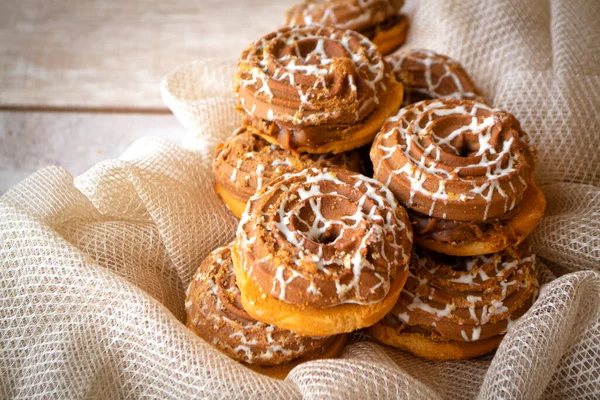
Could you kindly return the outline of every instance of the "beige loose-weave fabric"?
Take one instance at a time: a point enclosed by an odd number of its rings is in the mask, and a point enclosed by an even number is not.
[[[62,169],[53,167],[39,171],[0,198],[0,398],[285,398],[408,398],[415,399],[600,398],[600,22],[600,3],[596,0],[422,0],[407,3],[411,26],[407,46],[429,48],[462,61],[482,88],[489,103],[514,113],[540,149],[536,177],[548,200],[548,212],[531,238],[536,251],[550,269],[541,271],[544,284],[539,299],[508,333],[495,355],[466,361],[434,363],[370,342],[364,335],[356,334],[340,359],[310,362],[296,367],[284,382],[258,375],[231,360],[188,331],[183,324],[185,289],[198,265],[211,250],[233,239],[236,222],[212,191],[211,161],[215,144],[230,134],[239,122],[230,85],[236,61],[203,61],[184,66],[167,77],[161,87],[164,99],[190,133],[183,148],[152,138],[137,141],[119,160],[106,161],[75,178]],[[264,15],[276,27],[283,18],[279,15]]]

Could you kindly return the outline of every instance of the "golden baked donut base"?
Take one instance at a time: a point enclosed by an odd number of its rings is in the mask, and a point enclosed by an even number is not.
[[[371,41],[377,46],[379,51],[382,55],[386,55],[392,52],[406,41],[409,25],[408,18],[403,15],[399,22],[390,29],[379,31]]]
[[[434,361],[462,360],[480,356],[495,350],[503,339],[503,335],[493,337],[488,339],[470,342],[450,341],[435,341],[423,334],[419,333],[412,333],[398,332],[392,327],[381,324],[377,324],[367,329],[367,333],[379,341],[390,346],[412,353],[414,355]]]
[[[463,244],[455,243],[444,243],[429,239],[421,239],[416,234],[414,240],[415,245],[440,253],[456,256],[470,256],[488,254],[501,251],[511,246],[520,244],[532,231],[542,218],[546,207],[546,200],[541,190],[536,186],[535,182],[532,178],[524,194],[520,204],[520,209],[518,213],[503,222],[504,227],[514,230],[516,239],[511,239],[506,234],[496,233],[485,237],[476,241]]]
[[[214,189],[217,194],[230,211],[239,219],[240,219],[245,209],[247,203],[237,199],[221,185],[219,183],[215,183]]]
[[[343,350],[347,341],[347,334],[342,334],[335,337],[331,343],[321,353],[311,356],[303,357],[283,364],[271,366],[262,366],[254,364],[241,363],[246,367],[264,375],[281,380],[285,379],[291,370],[297,366],[303,363],[316,360],[337,358]]]
[[[404,89],[402,83],[398,82],[392,74],[388,83],[388,87],[384,96],[380,101],[379,106],[371,114],[364,123],[355,125],[345,129],[343,134],[348,138],[335,141],[329,142],[317,147],[305,146],[300,146],[295,149],[288,149],[295,152],[316,154],[331,153],[336,154],[355,149],[372,142],[374,138],[387,118],[396,114],[400,108],[403,99]],[[270,143],[285,148],[285,143],[281,143],[274,137],[266,134],[252,125],[248,125],[247,129],[253,133],[262,137]]]
[[[258,321],[274,325],[282,329],[290,330],[302,336],[329,336],[352,331],[373,325],[383,318],[393,307],[398,299],[408,275],[408,269],[399,273],[398,277],[392,282],[389,292],[383,300],[370,305],[346,304],[320,309],[289,304],[261,291],[259,287],[251,280],[241,266],[238,255],[237,240],[233,247],[232,255],[237,285],[240,289],[242,305],[248,314]]]

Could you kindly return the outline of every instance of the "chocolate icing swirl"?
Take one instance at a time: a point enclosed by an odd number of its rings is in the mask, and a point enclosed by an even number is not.
[[[414,248],[409,277],[397,304],[384,320],[384,324],[398,327],[407,332],[419,332],[429,334],[435,340],[451,340],[467,342],[487,339],[505,333],[511,322],[520,317],[531,305],[535,299],[539,286],[536,276],[535,257],[526,243],[495,254],[469,257],[453,257]]]
[[[188,316],[188,324],[197,334],[234,359],[248,363],[262,365],[275,365],[322,351],[328,340],[327,337],[320,338],[302,337],[290,331],[280,329],[272,325],[261,323],[251,318],[242,307],[239,290],[236,285],[230,246],[217,248],[204,260],[194,277],[187,291],[186,311]]]
[[[373,143],[370,154],[374,165],[374,177],[387,185],[401,202],[414,211],[437,218],[465,221],[482,221],[497,217],[510,211],[519,203],[528,184],[535,162],[535,150],[529,143],[527,135],[521,130],[519,122],[509,113],[469,100],[444,100],[440,99],[420,102],[401,109],[397,115],[386,122]]]
[[[285,25],[289,26],[315,24],[335,26],[339,28],[352,30],[361,32],[370,28],[398,15],[400,8],[404,5],[404,0],[306,0],[287,11]]]
[[[295,148],[306,142],[327,142],[327,138],[337,132],[361,122],[375,110],[393,78],[374,45],[367,39],[358,33],[325,26],[301,26],[281,29],[265,36],[254,43],[242,53],[239,62],[234,87],[245,116],[245,123],[264,133],[275,137],[288,129],[293,132],[293,139],[279,140],[281,147]]]
[[[476,87],[470,76],[458,62],[446,56],[424,49],[410,49],[398,51],[384,58],[391,65],[396,78],[404,84],[405,90],[405,96],[403,106],[423,100],[440,98],[449,99],[466,99],[485,102],[480,90]]]
[[[238,228],[235,248],[245,273],[266,293],[290,304],[322,308],[348,303],[366,305],[375,303],[383,299],[389,291],[391,282],[407,268],[412,242],[412,233],[406,211],[398,205],[391,192],[379,182],[361,175],[339,169],[308,169],[299,173],[285,175],[275,180],[251,198]]]
[[[315,155],[306,153],[300,154],[291,152],[269,143],[260,137],[251,133],[245,128],[240,128],[226,141],[217,147],[213,164],[213,171],[217,182],[236,198],[245,202],[259,189],[270,182],[275,177],[280,176],[286,173],[297,172],[310,167],[336,167],[362,173],[363,169],[360,154],[356,151],[345,152],[336,155],[328,154]]]

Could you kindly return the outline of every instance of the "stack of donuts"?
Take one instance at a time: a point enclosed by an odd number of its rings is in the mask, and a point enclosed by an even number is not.
[[[545,209],[545,198],[535,184],[533,170],[536,160],[536,151],[513,115],[485,104],[482,95],[466,72],[457,62],[428,50],[403,50],[386,57],[398,79],[404,84],[407,95],[402,109],[385,123],[371,146],[370,156],[373,163],[374,178],[384,183],[408,211],[415,237],[408,280],[395,307],[384,319],[367,330],[371,335],[382,342],[432,360],[464,359],[485,354],[496,348],[512,322],[523,314],[536,298],[538,286],[535,258],[525,239],[541,219]]]
[[[287,13],[286,26],[255,41],[241,55],[233,83],[243,124],[231,137],[217,147],[213,167],[216,193],[240,220],[234,241],[213,251],[201,264],[188,289],[186,307],[188,327],[221,351],[257,371],[281,379],[300,362],[340,355],[348,333],[363,328],[379,341],[430,359],[445,360],[479,356],[495,349],[513,320],[520,317],[534,301],[538,289],[534,256],[524,240],[542,216],[546,202],[532,179],[536,153],[514,116],[485,104],[482,94],[458,62],[427,50],[402,50],[386,55],[405,41],[408,19],[399,13],[402,2],[390,0],[331,0],[302,2]]]

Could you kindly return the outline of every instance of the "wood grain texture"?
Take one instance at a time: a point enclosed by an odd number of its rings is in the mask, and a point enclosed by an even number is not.
[[[155,136],[179,143],[184,136],[185,130],[173,115],[150,115],[146,114],[102,113],[34,112],[0,111],[0,195],[38,169],[51,165],[61,166],[74,175],[80,174],[95,164],[105,159],[118,158],[135,140],[144,136]]]
[[[236,59],[245,46],[255,39],[281,25],[285,11],[295,0],[205,0],[199,1],[177,0],[164,1],[148,0],[53,0],[1,0],[0,5],[0,106],[84,107],[116,109],[122,108],[165,109],[159,93],[159,83],[164,75],[180,64],[194,60],[211,57]],[[282,17],[276,20],[263,18],[268,8],[268,15]]]

